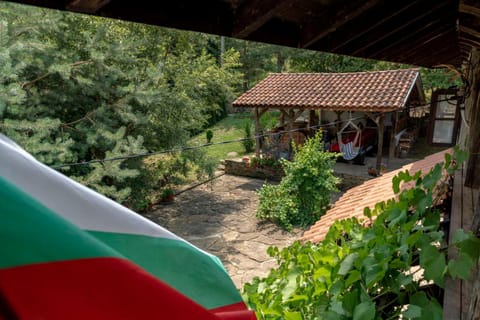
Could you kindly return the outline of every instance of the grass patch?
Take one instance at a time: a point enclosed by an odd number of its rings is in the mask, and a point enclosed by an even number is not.
[[[216,143],[224,141],[240,139],[244,138],[245,134],[244,128],[246,123],[250,123],[253,125],[252,117],[250,113],[236,113],[228,116],[208,129],[212,131],[213,133],[212,143]],[[245,155],[245,150],[241,142],[235,142],[237,143],[232,143],[208,146],[205,149],[210,157],[218,161],[229,158],[226,156],[230,152],[236,152],[240,158]],[[189,139],[189,145],[202,145],[207,143],[205,131]]]

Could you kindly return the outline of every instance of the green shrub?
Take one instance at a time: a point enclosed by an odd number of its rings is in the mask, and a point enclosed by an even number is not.
[[[213,137],[213,131],[209,129],[205,131],[206,135],[206,137],[207,143],[211,143],[211,141]]]
[[[246,139],[242,141],[246,153],[250,153],[253,152],[255,144],[255,141],[252,136],[251,128],[251,124],[248,122],[245,123],[244,132],[244,139]]]
[[[258,319],[360,319],[365,320],[388,319],[442,319],[442,307],[438,300],[438,290],[424,284],[434,284],[442,288],[447,277],[467,280],[471,276],[472,268],[478,262],[480,254],[480,240],[471,233],[460,230],[456,231],[450,244],[459,251],[455,259],[447,257],[445,238],[441,225],[441,214],[434,205],[448,193],[449,179],[445,180],[445,171],[452,174],[465,157],[460,154],[454,162],[450,156],[446,156],[446,164],[440,163],[422,178],[419,172],[413,175],[403,171],[393,179],[393,187],[398,199],[379,203],[371,210],[366,208],[363,221],[354,218],[335,222],[330,228],[324,240],[317,244],[296,242],[292,245],[281,250],[274,247],[268,249],[269,255],[277,259],[278,264],[265,279],[256,278],[244,286],[243,295],[249,307],[256,311]],[[399,184],[413,182],[411,189],[400,190]],[[285,196],[267,187],[265,192],[278,196]],[[412,269],[417,264],[418,269]]]
[[[259,207],[257,211],[257,217],[266,220],[272,220],[278,223],[287,230],[291,230],[294,225],[305,227],[317,221],[327,210],[330,200],[330,193],[336,191],[339,180],[333,174],[333,168],[337,155],[324,151],[321,133],[308,140],[302,146],[293,146],[295,154],[294,161],[281,160],[285,176],[277,186],[265,185],[259,190]]]

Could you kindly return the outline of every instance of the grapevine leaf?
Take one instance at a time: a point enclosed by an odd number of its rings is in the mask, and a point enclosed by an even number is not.
[[[367,301],[369,302],[363,302],[357,305],[354,310],[353,315],[353,320],[373,320],[375,317],[375,304],[371,301]]]
[[[469,255],[466,254],[462,252],[457,260],[450,260],[448,264],[448,270],[450,275],[454,278],[460,278],[466,280],[470,278],[472,268],[474,264],[474,262]]]
[[[302,320],[302,316],[300,312],[285,311],[284,317],[285,315],[285,320]]]
[[[418,318],[421,317],[422,312],[422,308],[416,305],[412,304],[411,303],[408,307],[408,308],[403,314],[404,317],[408,319]]]
[[[344,259],[340,265],[340,268],[338,272],[339,275],[346,275],[351,269],[354,263],[358,256],[358,252],[357,254],[356,252],[349,255]]]

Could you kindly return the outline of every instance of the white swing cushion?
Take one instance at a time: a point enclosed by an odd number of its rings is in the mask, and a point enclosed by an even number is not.
[[[352,141],[351,141],[345,144],[340,142],[339,145],[339,147],[344,159],[347,160],[352,160],[358,155],[360,147],[355,148]]]
[[[340,151],[341,152],[344,159],[348,161],[353,159],[358,155],[360,150],[360,146],[356,147],[354,145],[356,142],[359,136],[358,132],[357,134],[357,138],[356,136],[355,141],[351,141],[345,144],[342,140],[341,133],[337,133],[337,139]]]

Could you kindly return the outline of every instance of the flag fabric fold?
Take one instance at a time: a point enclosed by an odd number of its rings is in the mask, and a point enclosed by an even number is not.
[[[6,137],[0,134],[0,238],[2,242],[0,257],[0,318],[37,319],[171,319],[240,320],[255,319],[254,313],[248,310],[236,288],[218,258],[199,249],[165,229],[124,207],[42,164]]]

